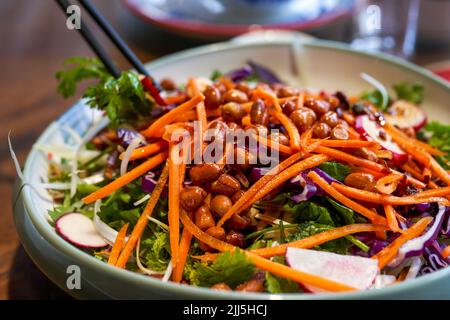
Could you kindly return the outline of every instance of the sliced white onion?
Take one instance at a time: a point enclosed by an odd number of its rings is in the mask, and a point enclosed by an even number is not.
[[[76,148],[65,145],[46,145],[37,143],[33,145],[34,150],[35,149],[45,153],[50,153],[65,159],[71,160],[75,159]],[[79,154],[78,159],[80,160],[93,158],[99,155],[99,152],[94,150],[82,150]]]
[[[123,160],[122,158],[120,169],[120,176],[124,175],[127,171],[128,164],[133,151],[138,147],[141,142],[142,142],[143,138],[139,136],[136,136],[131,142],[124,153]]]
[[[166,271],[157,271],[147,268],[141,263],[140,258],[140,239],[137,243],[136,247],[136,251],[135,256],[136,254],[136,260],[138,268],[145,274],[150,275],[160,275],[165,274]],[[169,269],[169,266],[168,267]]]
[[[414,257],[412,260],[410,267],[407,274],[405,278],[405,280],[416,278],[422,266],[422,259],[419,257]]]
[[[138,206],[150,198],[150,194],[146,194],[145,196],[133,203],[134,206]]]
[[[166,270],[162,279],[162,282],[168,282],[171,276],[173,269],[172,261],[170,261],[168,265]]]
[[[118,232],[102,221],[98,215],[99,210],[100,212],[101,201],[100,199],[95,202],[94,207],[94,220],[93,218],[94,225],[97,231],[105,240],[109,245],[113,245],[117,236]]]
[[[371,76],[365,73],[361,73],[360,75],[362,79],[366,81],[376,88],[381,93],[382,97],[382,109],[384,109],[386,108],[388,103],[389,97],[387,90],[382,83],[377,80]]]
[[[19,177],[23,182],[24,178],[19,162],[15,153],[13,149],[10,137],[11,131],[9,131],[8,136],[8,141],[9,149],[11,156],[12,159],[15,166],[16,171]]]
[[[148,217],[148,220],[155,223],[156,224],[162,228],[163,230],[168,231],[169,231],[169,226],[166,224],[152,217]]]
[[[88,184],[96,184],[103,181],[104,179],[103,171],[98,173],[94,174],[85,178],[81,179],[82,182]]]

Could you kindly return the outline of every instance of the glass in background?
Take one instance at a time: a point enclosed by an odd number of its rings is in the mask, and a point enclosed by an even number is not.
[[[415,46],[417,32],[418,18],[420,4],[420,0],[355,0],[353,17],[352,38],[351,44],[355,49],[369,51],[380,51],[392,54],[408,59],[413,55]]]

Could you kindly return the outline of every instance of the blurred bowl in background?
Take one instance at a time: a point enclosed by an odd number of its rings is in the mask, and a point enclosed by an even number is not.
[[[308,30],[326,25],[339,19],[350,15],[353,1],[349,0],[124,0],[125,5],[135,14],[146,22],[171,32],[190,37],[216,40],[230,38],[252,30],[261,29]]]

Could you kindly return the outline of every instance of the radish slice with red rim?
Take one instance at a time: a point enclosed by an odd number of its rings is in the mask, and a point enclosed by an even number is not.
[[[338,254],[329,252],[313,250],[288,247],[286,254],[286,261],[289,266],[296,270],[308,273],[340,283],[347,285],[354,288],[363,290],[369,288],[373,283],[379,272],[378,261],[374,259],[356,256]],[[322,292],[325,290],[309,285],[305,285],[311,292]]]
[[[385,118],[388,122],[401,128],[412,128],[416,131],[420,130],[427,122],[427,117],[426,113],[415,105],[409,102],[402,100],[398,100],[390,107],[387,114],[385,114]]]
[[[402,150],[397,143],[393,141],[391,136],[386,132],[383,129],[378,123],[370,119],[369,115],[361,115],[356,118],[355,128],[366,140],[371,141],[376,141],[385,149],[392,152],[393,156],[392,160],[393,160],[395,164],[400,165],[406,162],[408,157],[407,153]]]
[[[86,216],[80,213],[73,212],[67,213],[58,218],[55,222],[56,232],[69,242],[79,247],[84,248],[100,248],[104,247],[108,245],[105,241],[97,231],[92,220]]]

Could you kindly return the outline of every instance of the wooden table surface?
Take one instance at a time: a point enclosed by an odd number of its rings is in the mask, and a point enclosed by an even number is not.
[[[53,74],[61,67],[63,59],[76,55],[92,55],[91,51],[75,31],[70,31],[65,28],[65,18],[53,1],[18,0],[1,0],[0,5],[0,137],[0,197],[1,208],[0,213],[0,299],[47,299],[56,298],[63,299],[68,297],[41,274],[27,256],[20,244],[15,228],[12,216],[12,186],[16,178],[16,174],[10,158],[6,138],[10,129],[13,143],[20,162],[23,163],[33,143],[45,127],[72,104],[77,98],[65,101],[55,92],[56,82]],[[113,24],[142,61],[148,61],[166,54],[194,46],[200,43],[173,36],[148,26],[139,21],[127,11],[119,0],[97,0],[95,2]],[[420,52],[416,60],[421,64],[450,58],[449,49],[441,50],[424,49]],[[126,68],[126,64],[108,42],[103,40],[121,67]]]

